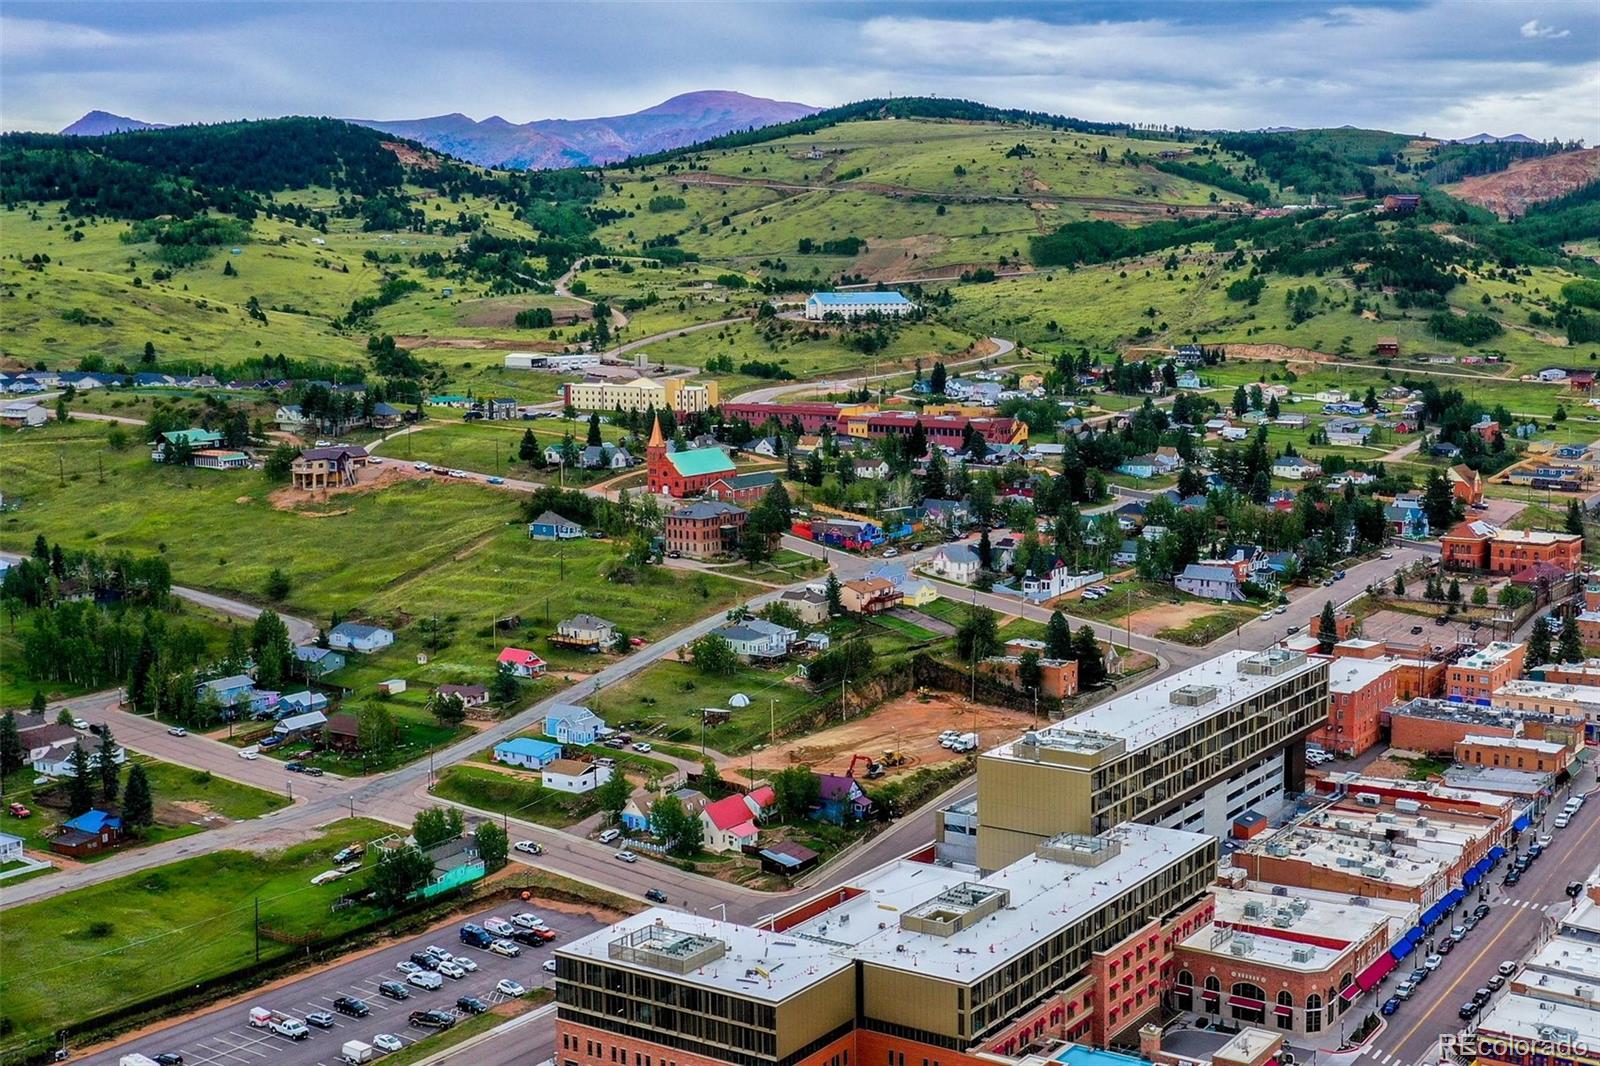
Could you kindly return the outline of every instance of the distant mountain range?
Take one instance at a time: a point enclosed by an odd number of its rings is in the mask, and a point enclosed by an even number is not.
[[[549,119],[517,124],[497,116],[478,121],[458,113],[422,119],[398,120],[349,119],[352,123],[414,140],[428,147],[480,165],[517,169],[536,169],[611,163],[635,155],[673,149],[739,130],[794,120],[818,112],[819,107],[755,97],[736,92],[711,90],[679,95],[645,110],[626,115],[574,120]],[[165,127],[94,110],[60,132],[86,136]]]
[[[1491,143],[1537,143],[1536,139],[1520,133],[1504,136],[1496,136],[1485,133],[1463,138],[1457,139],[1448,143],[1467,145],[1473,145]]]

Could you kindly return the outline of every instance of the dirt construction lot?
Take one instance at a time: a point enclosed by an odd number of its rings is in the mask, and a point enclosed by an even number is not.
[[[754,753],[755,768],[775,770],[802,764],[818,772],[843,774],[855,752],[878,759],[885,750],[897,748],[908,759],[904,765],[888,770],[886,777],[962,758],[939,746],[938,735],[947,728],[980,733],[980,750],[1013,738],[1037,723],[1031,714],[963,701],[949,694],[931,692],[920,698],[915,692],[883,704],[869,715]],[[749,770],[750,758],[731,757],[726,764],[728,772]]]

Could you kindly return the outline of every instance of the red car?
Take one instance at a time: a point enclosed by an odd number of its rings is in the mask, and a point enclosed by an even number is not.
[[[9,813],[16,818],[27,818],[31,816],[31,810],[20,803],[13,802],[9,804]]]

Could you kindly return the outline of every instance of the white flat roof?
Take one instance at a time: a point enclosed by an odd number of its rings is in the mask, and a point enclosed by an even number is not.
[[[1495,641],[1460,659],[1455,665],[1467,669],[1487,669],[1500,663],[1521,646],[1520,644]]]
[[[1557,743],[1514,737],[1507,737],[1473,734],[1463,737],[1462,743],[1524,750],[1540,754],[1555,755],[1565,750],[1565,746]]]
[[[901,861],[880,869],[854,884],[862,893],[787,931],[789,937],[812,938],[836,945],[841,956],[968,984],[1026,954],[1039,944],[1109,903],[1116,895],[1190,854],[1207,848],[1215,839],[1202,834],[1126,822],[1098,838],[1118,840],[1121,851],[1093,867],[1030,855],[978,881],[958,870]],[[964,882],[1008,892],[1009,905],[960,930],[944,936],[901,928],[901,914]]]
[[[1340,656],[1329,664],[1329,686],[1331,694],[1349,694],[1359,691],[1383,676],[1398,669],[1399,663],[1385,659],[1364,659]]]
[[[557,954],[609,965],[617,965],[669,979],[769,1002],[779,1002],[807,988],[822,978],[851,966],[851,959],[823,944],[724,921],[661,908],[652,908],[557,948]],[[659,923],[664,930],[717,940],[727,945],[724,956],[684,974],[610,958],[610,945],[624,936],[651,928]]]
[[[1528,679],[1515,679],[1496,689],[1495,696],[1524,696],[1585,703],[1600,704],[1600,686],[1551,682]]]
[[[1312,973],[1328,970],[1351,950],[1350,946],[1335,948],[1280,939],[1252,931],[1228,931],[1209,923],[1180,943],[1188,950],[1236,959],[1241,966],[1255,963],[1274,967]],[[1233,950],[1234,941],[1245,937],[1251,945],[1246,955],[1234,955]]]
[[[1525,962],[1525,970],[1535,973],[1525,973],[1518,978],[1527,984],[1536,986],[1539,973],[1558,975],[1594,986],[1600,982],[1600,948],[1571,936],[1557,935]]]
[[[1368,935],[1374,926],[1387,924],[1389,916],[1385,911],[1352,902],[1348,896],[1311,895],[1292,888],[1287,896],[1269,892],[1219,887],[1212,890],[1216,902],[1215,921],[1258,926],[1268,928],[1268,934],[1281,933],[1287,937],[1304,934],[1356,942]],[[1280,929],[1272,925],[1273,916],[1280,913],[1291,918],[1291,924]],[[1253,916],[1247,913],[1247,905],[1254,903],[1265,909],[1265,913]],[[1292,905],[1295,900],[1301,901],[1298,906]]]
[[[1477,1023],[1478,1032],[1491,1032],[1537,1040],[1546,1039],[1551,1027],[1567,1030],[1580,1039],[1600,1030],[1600,1010],[1578,1006],[1574,1004],[1538,999],[1522,994],[1509,994],[1500,999]]]
[[[1241,673],[1238,668],[1243,661],[1259,655],[1282,654],[1281,648],[1265,652],[1235,650],[1123,694],[1071,718],[1035,731],[1044,745],[1056,740],[1065,746],[1074,746],[1076,740],[1089,734],[1121,738],[1130,752],[1150,745],[1202,721],[1287,680],[1325,667],[1328,660],[1305,657],[1274,675]],[[1217,688],[1217,697],[1197,706],[1173,703],[1173,693],[1188,686]],[[1015,758],[1012,742],[986,752],[987,756]]]

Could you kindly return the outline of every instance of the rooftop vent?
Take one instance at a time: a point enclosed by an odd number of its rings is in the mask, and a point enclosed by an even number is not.
[[[613,959],[679,974],[686,974],[724,957],[728,945],[723,940],[670,928],[661,922],[634,931],[611,941],[608,946],[608,956]]]
[[[1292,949],[1291,954],[1293,962],[1302,964],[1309,963],[1313,954],[1312,948],[1305,946],[1298,946]]]
[[[1009,905],[1009,894],[1006,890],[976,882],[963,882],[945,889],[934,897],[902,913],[900,921],[901,928],[910,931],[947,937],[973,925],[999,910]]]
[[[1306,653],[1287,649],[1273,648],[1250,656],[1240,661],[1237,669],[1239,674],[1247,676],[1278,676],[1296,669],[1307,661]]]
[[[1171,696],[1171,703],[1179,706],[1200,707],[1213,702],[1218,698],[1219,690],[1215,685],[1184,685],[1172,691]]]
[[[1230,954],[1239,957],[1247,957],[1253,952],[1254,942],[1254,937],[1246,934],[1241,934],[1233,937],[1230,943]]]
[[[1060,833],[1037,845],[1036,854],[1039,858],[1076,866],[1095,867],[1120,854],[1121,841],[1111,836],[1094,836],[1070,833]]]

